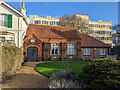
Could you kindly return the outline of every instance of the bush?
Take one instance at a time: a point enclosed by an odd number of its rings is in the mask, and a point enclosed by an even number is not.
[[[67,74],[69,73],[64,71],[60,71],[58,72],[53,74],[51,78],[50,77],[50,81],[49,88],[82,88],[86,86],[82,83],[78,83],[77,81],[70,80],[70,78],[67,78],[69,74]]]
[[[120,59],[120,46],[114,46],[111,50],[112,54],[114,54],[118,56]]]
[[[2,77],[3,81],[5,78],[6,80],[8,76],[17,69],[19,69],[21,66],[21,64],[23,60],[23,55],[21,49],[18,48],[18,47],[11,45],[7,46],[9,45],[5,46],[3,46],[2,49]]]
[[[87,64],[83,69],[82,73],[80,73],[78,77],[78,81],[82,81],[82,82],[86,83],[88,88],[120,88],[120,61],[119,61],[112,59],[98,59],[96,60],[92,63]]]

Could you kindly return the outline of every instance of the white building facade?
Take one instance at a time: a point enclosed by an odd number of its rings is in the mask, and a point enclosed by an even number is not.
[[[7,3],[3,1],[0,1],[0,42],[7,42],[14,43],[17,47],[22,48],[23,48],[23,40],[26,34],[26,30],[29,24],[29,22],[27,18],[26,17],[25,3],[23,3],[23,7],[21,8],[21,12],[20,12],[13,7]]]

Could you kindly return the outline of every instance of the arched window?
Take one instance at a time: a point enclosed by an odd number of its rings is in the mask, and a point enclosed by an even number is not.
[[[58,44],[56,43],[52,43],[51,46],[51,54],[54,55],[58,55]]]
[[[74,44],[70,43],[69,45],[68,43],[68,55],[74,55]]]

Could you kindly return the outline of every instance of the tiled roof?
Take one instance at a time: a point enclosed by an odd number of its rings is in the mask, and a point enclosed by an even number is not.
[[[110,47],[110,45],[103,43],[103,42],[96,39],[88,35],[81,35],[80,33],[81,41],[81,47]]]
[[[56,26],[44,25],[40,25],[30,24],[28,27],[26,35],[26,37],[30,35],[32,33],[36,35],[39,39],[45,39],[54,38],[58,38],[73,39],[80,39],[79,33],[78,35],[76,28],[75,30],[75,27],[71,27],[61,26]]]
[[[86,35],[78,34],[77,29],[76,31],[75,27],[58,26],[42,25],[40,25],[30,24],[28,27],[26,35],[26,37],[30,35],[31,34],[35,34],[36,37],[40,39],[58,38],[67,39],[76,39],[80,40],[81,38],[81,47],[111,47],[107,44],[103,43],[103,42],[96,39],[88,35]]]

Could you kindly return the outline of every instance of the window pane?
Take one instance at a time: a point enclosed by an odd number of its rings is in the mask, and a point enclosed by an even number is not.
[[[84,55],[86,55],[86,48],[84,48]]]
[[[51,46],[52,50],[51,54],[55,55],[58,54],[58,44],[56,43],[52,43]]]
[[[104,48],[100,48],[100,55],[105,55],[105,49]]]
[[[58,54],[58,48],[55,49],[55,54]]]
[[[74,55],[74,44],[68,44],[68,55]]]
[[[90,55],[90,48],[84,48],[84,55]]]
[[[54,54],[54,49],[52,47],[52,54]]]
[[[0,14],[0,26],[4,26],[7,27],[8,25],[8,15],[2,14]]]

